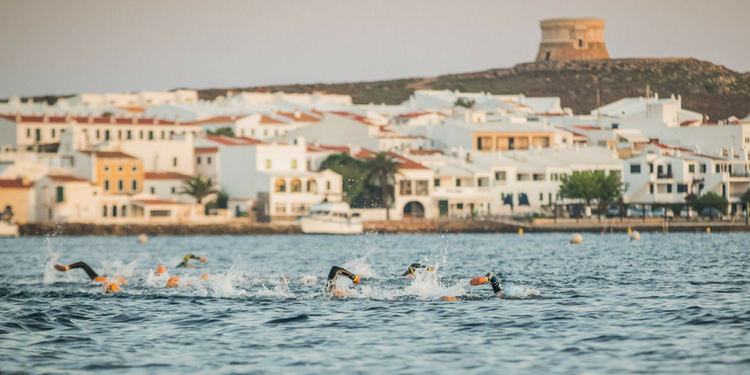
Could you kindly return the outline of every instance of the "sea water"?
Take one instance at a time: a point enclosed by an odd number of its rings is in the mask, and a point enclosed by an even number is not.
[[[625,234],[587,234],[582,245],[568,244],[569,234],[507,235],[217,236],[193,237],[152,237],[147,243],[138,244],[135,237],[49,237],[0,239],[0,373],[191,373],[235,374],[244,373],[636,373],[750,373],[750,234],[643,234],[640,241],[630,241]],[[81,269],[58,273],[52,265],[85,261],[101,275],[126,277],[128,283],[118,294],[103,294],[101,285],[92,284]],[[329,298],[324,293],[325,278],[332,265],[342,266],[362,277],[360,286],[341,279],[339,285],[350,290],[347,298]],[[489,285],[469,286],[470,278],[497,273],[509,297],[495,298]],[[206,264],[193,260],[197,268],[175,268],[187,252],[208,258]],[[401,277],[409,265],[416,262],[436,268],[434,272],[419,270],[414,278]],[[181,276],[181,288],[166,289],[166,279],[175,275]],[[158,265],[166,266],[168,275],[153,275]],[[456,302],[443,301],[445,296],[458,297]]]

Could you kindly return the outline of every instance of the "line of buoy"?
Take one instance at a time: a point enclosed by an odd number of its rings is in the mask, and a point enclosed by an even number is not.
[[[137,242],[140,243],[144,243],[148,241],[148,236],[145,234],[140,234],[137,238]]]
[[[518,233],[519,235],[523,235],[524,233],[524,232],[523,228],[519,228]]]
[[[575,233],[571,236],[570,240],[570,244],[582,244],[583,240],[583,238],[581,234],[579,233]]]
[[[637,231],[632,231],[631,235],[630,233],[630,238],[632,241],[636,241],[640,240],[640,233]]]
[[[711,228],[709,227],[707,227],[706,230],[707,233],[711,233]]]

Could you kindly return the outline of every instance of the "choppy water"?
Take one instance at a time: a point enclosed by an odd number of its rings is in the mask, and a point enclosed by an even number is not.
[[[40,238],[0,239],[0,372],[57,373],[331,373],[710,373],[717,374],[750,373],[750,234],[643,234],[641,242],[629,242],[625,235],[586,235],[583,246],[568,245],[568,234],[526,235],[294,236],[158,237],[139,245],[134,238]],[[82,269],[61,273],[51,268],[55,262],[66,264],[83,260],[101,274],[126,276],[129,283],[120,294],[103,295],[101,286],[89,283]],[[364,277],[361,286],[350,285],[351,297],[344,299],[324,298],[322,290],[330,266],[341,265]],[[493,269],[516,299],[493,299],[489,285],[470,287],[468,280]],[[165,289],[166,276],[154,277],[152,272],[159,264],[191,284],[177,289]],[[433,273],[421,273],[414,280],[399,277],[413,261],[440,267]],[[209,259],[194,269],[174,269],[187,251]],[[463,296],[465,300],[445,303],[442,296]],[[206,282],[198,278],[205,273],[212,275]]]

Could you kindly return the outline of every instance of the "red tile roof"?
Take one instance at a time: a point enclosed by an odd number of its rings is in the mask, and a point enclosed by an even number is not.
[[[287,125],[288,123],[263,115],[262,114],[259,122],[260,124],[273,125]]]
[[[372,120],[364,116],[358,115],[353,113],[340,111],[331,111],[330,113],[348,118],[352,120],[358,121],[365,124],[369,126],[376,126],[376,124],[372,123]]]
[[[138,159],[137,157],[118,151],[81,151],[81,153],[88,155],[94,155],[98,158],[107,159]]]
[[[183,174],[176,172],[145,172],[145,179],[148,180],[189,180],[193,177]]]
[[[396,160],[399,165],[399,169],[414,169],[425,170],[430,169],[412,160],[391,152],[387,152],[388,156]],[[360,159],[368,158],[373,156],[377,153],[363,148],[356,154],[352,156]]]
[[[407,118],[414,118],[426,115],[433,114],[437,114],[444,117],[446,116],[442,114],[443,113],[424,111],[416,111],[418,112],[413,112],[401,114],[395,117],[396,118],[402,118],[400,119]]]
[[[300,116],[299,118],[295,117],[295,113],[293,112],[279,112],[276,114],[290,119],[296,122],[316,122],[321,120],[321,118],[319,117],[313,116],[309,114],[304,112],[300,112]]]
[[[690,126],[696,123],[700,124],[700,120],[685,120],[687,121],[682,121],[680,124],[680,126]]]
[[[202,154],[217,153],[218,151],[218,147],[196,147],[194,151],[195,151],[195,154]]]
[[[319,152],[332,151],[340,153],[350,153],[349,147],[344,146],[340,146],[315,144],[307,144],[307,152]]]
[[[70,175],[58,174],[51,174],[46,176],[54,182],[84,182],[89,183],[90,181],[86,179],[75,176]]]
[[[117,108],[125,110],[131,113],[141,113],[145,112],[145,108],[136,106],[120,106],[122,107],[117,107]]]
[[[23,184],[22,180],[16,179],[0,179],[0,188],[5,189],[29,189],[33,187],[34,185],[33,183]]]
[[[245,115],[239,115],[237,116],[219,116],[191,122],[188,124],[195,125],[203,124],[226,123],[233,123],[237,120],[247,116]]]
[[[212,142],[218,143],[223,145],[232,146],[252,145],[263,144],[263,142],[255,139],[244,137],[239,137],[217,136],[206,136],[203,138]]]
[[[594,131],[603,130],[602,128],[588,125],[573,125],[573,127],[578,129],[585,130]]]

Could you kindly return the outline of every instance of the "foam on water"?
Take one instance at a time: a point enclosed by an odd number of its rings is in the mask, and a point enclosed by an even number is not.
[[[351,260],[345,263],[342,267],[364,279],[370,279],[375,278],[378,276],[374,269],[368,262],[369,254],[367,254],[361,257]]]

